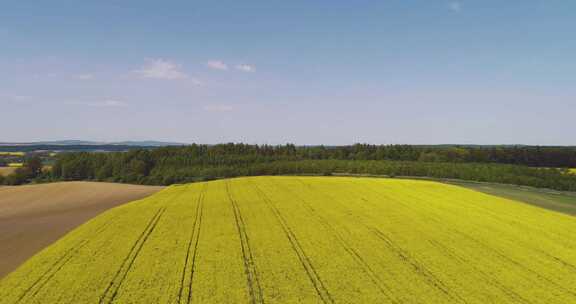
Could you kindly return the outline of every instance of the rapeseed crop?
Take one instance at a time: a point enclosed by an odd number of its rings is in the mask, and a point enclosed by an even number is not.
[[[0,152],[0,156],[24,156],[27,154],[24,152]]]
[[[43,251],[0,282],[0,303],[576,303],[576,221],[573,217],[456,186],[427,181],[338,177],[251,177],[172,186],[148,198],[113,209],[93,219]]]

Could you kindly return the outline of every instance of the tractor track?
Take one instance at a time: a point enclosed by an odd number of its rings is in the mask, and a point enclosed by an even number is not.
[[[464,298],[457,294],[453,294],[445,284],[433,274],[434,273],[423,266],[423,265],[412,257],[403,249],[399,247],[380,230],[373,226],[362,224],[367,229],[379,240],[383,242],[390,251],[398,256],[403,261],[408,263],[425,281],[429,285],[438,290],[449,298],[456,301],[466,303]],[[372,189],[371,191],[381,197],[383,197],[381,193]],[[322,193],[327,197],[332,197],[324,193]],[[372,219],[371,215],[366,217]],[[305,182],[299,181],[303,184]]]
[[[465,299],[457,295],[452,294],[449,289],[439,278],[435,276],[433,272],[427,269],[423,264],[419,262],[414,258],[406,251],[393,242],[389,237],[380,230],[375,227],[372,227],[372,231],[375,236],[382,241],[389,250],[394,253],[404,262],[410,265],[414,270],[417,273],[424,278],[427,283],[441,292],[450,299],[464,303],[468,303]]]
[[[230,182],[228,179],[225,184],[227,195],[233,209],[235,222],[240,239],[244,266],[250,297],[251,303],[264,303],[264,298],[258,275],[258,273],[250,245],[249,238],[246,230],[246,226],[239,208],[230,191]]]
[[[274,213],[291,245],[292,249],[294,250],[298,257],[302,266],[305,270],[318,295],[324,303],[335,303],[332,296],[321,279],[318,273],[293,232],[282,215],[262,190],[255,184],[252,184],[260,196]]]
[[[487,283],[498,289],[514,300],[526,304],[531,304],[533,303],[520,295],[498,281],[478,267],[473,264],[470,260],[458,254],[453,250],[442,244],[434,240],[429,240],[429,243],[453,259],[458,261],[463,264],[470,265],[479,275],[485,279]]]
[[[186,255],[183,268],[180,287],[178,298],[178,303],[182,303],[182,301],[186,276],[186,272],[189,264],[190,264],[190,281],[188,285],[188,294],[186,298],[186,303],[191,303],[192,299],[192,287],[195,269],[195,264],[198,251],[198,245],[200,236],[200,232],[202,223],[203,209],[204,200],[207,189],[207,184],[205,184],[202,189],[200,193],[197,201],[195,217],[187,247]],[[194,245],[193,249],[191,254],[192,245]]]
[[[88,243],[88,241],[83,241],[77,246],[69,250],[52,265],[51,264],[50,268],[35,281],[33,283],[30,287],[25,290],[15,303],[19,303],[27,296],[32,292],[31,296],[33,297],[37,295],[42,289],[67,263],[70,260],[74,257],[74,254]],[[31,291],[36,287],[37,287],[35,291]]]
[[[158,223],[162,217],[168,206],[168,204],[179,198],[186,191],[180,191],[175,194],[166,202],[161,205],[156,212],[138,238],[134,243],[129,252],[122,262],[122,263],[102,295],[100,297],[99,304],[112,303],[115,299],[125,279],[149,237],[156,228]]]
[[[564,292],[576,297],[576,292],[572,291],[548,278],[549,277],[544,276],[532,269],[511,258],[496,248],[488,246],[479,240],[469,235],[458,230],[455,230],[451,228],[447,228],[447,231],[453,234],[457,235],[474,243],[485,249],[486,251],[491,252],[507,263],[525,272],[534,276],[540,281],[544,281],[556,287]],[[375,190],[370,191],[383,198],[402,204],[402,202],[387,196],[380,192]],[[442,227],[442,223],[437,220],[436,218],[429,215],[421,215],[421,217],[433,222],[437,222]],[[422,200],[423,198],[413,195],[404,194],[408,197],[410,197],[415,200]],[[416,214],[418,211],[411,206],[405,205],[406,208]],[[430,194],[428,190],[427,195],[434,197],[438,197],[438,195]],[[484,227],[477,226],[480,230]],[[534,251],[534,249],[528,248],[530,250]]]
[[[399,303],[396,299],[392,298],[390,287],[386,285],[357,250],[347,242],[341,234],[322,216],[312,207],[310,203],[306,201],[289,189],[283,188],[286,192],[291,192],[293,196],[298,198],[298,199],[308,212],[312,216],[327,230],[331,232],[334,235],[338,242],[360,267],[364,273],[370,277],[370,279],[375,285],[384,297],[385,297],[393,303]],[[297,180],[304,184],[300,179]],[[278,184],[274,185],[280,188]]]
[[[32,283],[32,285],[25,290],[15,303],[19,303],[37,286],[36,290],[32,293],[32,297],[36,296],[50,280],[52,278],[72,259],[77,252],[89,243],[89,240],[80,240],[77,245],[65,251],[63,255],[54,262],[39,278]],[[109,227],[111,222],[113,219],[108,220],[95,230],[95,233],[100,233],[104,231]]]
[[[511,258],[497,249],[492,247],[488,246],[480,241],[471,236],[465,234],[455,230],[453,230],[453,233],[457,234],[464,238],[469,240],[477,244],[481,247],[488,251],[493,253],[501,259],[511,265],[527,273],[532,275],[539,280],[544,281],[567,293],[576,298],[576,292],[565,287],[559,284],[545,276],[530,268]]]
[[[106,289],[100,298],[99,304],[112,303],[116,297],[119,289],[135,261],[148,238],[156,227],[159,220],[166,210],[166,206],[163,206],[158,209],[136,241],[131,248],[130,252],[124,259],[120,267],[117,271]]]

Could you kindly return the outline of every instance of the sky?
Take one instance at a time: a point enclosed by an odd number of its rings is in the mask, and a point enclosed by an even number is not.
[[[149,1],[54,1],[2,1],[0,9],[0,142],[76,139],[101,141],[152,140],[205,143],[240,142],[259,144],[343,145],[356,143],[389,144],[501,144],[576,145],[576,1],[568,0],[419,0],[361,0]]]

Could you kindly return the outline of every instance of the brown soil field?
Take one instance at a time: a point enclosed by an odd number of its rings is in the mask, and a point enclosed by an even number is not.
[[[106,210],[125,203],[143,198],[163,189],[162,187],[90,182],[62,182],[48,184],[7,187],[0,187],[0,279],[14,270],[26,260],[76,227]]]

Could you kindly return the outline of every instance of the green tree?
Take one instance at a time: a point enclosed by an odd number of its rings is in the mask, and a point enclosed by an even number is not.
[[[425,152],[421,154],[418,160],[422,162],[439,162],[443,160],[442,156],[438,155],[438,153],[434,152]]]
[[[24,163],[24,168],[28,168],[27,169],[28,178],[35,178],[41,175],[42,173],[43,166],[41,158],[37,156],[34,157],[28,158],[27,158]]]
[[[13,173],[9,175],[4,178],[4,184],[9,185],[20,185],[25,183],[28,181],[28,177],[29,173],[27,168],[19,168]]]

